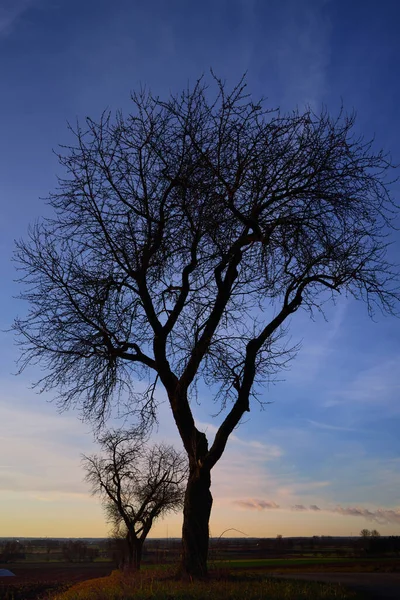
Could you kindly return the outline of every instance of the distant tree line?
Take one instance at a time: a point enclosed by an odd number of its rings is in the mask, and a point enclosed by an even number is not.
[[[41,540],[28,540],[24,543],[17,540],[8,540],[0,546],[0,564],[5,564],[26,559],[29,554],[45,555],[47,561],[50,560],[51,554],[53,558],[70,562],[91,562],[100,555],[100,550],[98,546],[93,546],[82,540],[68,540],[64,541],[49,539]]]
[[[8,540],[4,545],[0,547],[0,563],[6,563],[18,560],[25,559],[25,546],[17,540]]]
[[[69,562],[91,562],[99,556],[99,549],[95,547],[91,547],[81,540],[69,540],[62,544],[62,555],[65,560]]]
[[[390,536],[388,537],[378,537],[372,538],[368,540],[369,542],[368,546],[367,551],[372,554],[378,554],[395,553],[398,555],[400,552],[400,536]]]
[[[371,530],[367,529],[362,529],[360,533],[360,536],[363,538],[376,538],[380,537],[380,532],[375,529]]]

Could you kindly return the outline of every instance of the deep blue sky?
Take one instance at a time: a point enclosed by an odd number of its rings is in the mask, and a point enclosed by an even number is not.
[[[28,224],[48,211],[43,199],[56,184],[56,173],[62,174],[51,149],[70,140],[66,124],[89,116],[96,118],[104,108],[130,110],[130,92],[143,83],[161,96],[178,91],[211,68],[233,86],[246,70],[248,89],[257,98],[263,94],[269,104],[287,110],[310,104],[317,111],[324,105],[334,113],[343,101],[346,111],[357,110],[357,130],[392,152],[394,162],[400,163],[399,106],[400,6],[396,0],[282,0],[278,1],[236,0],[134,0],[0,0],[0,182],[1,216],[0,224],[1,328],[5,330],[24,307],[12,298],[17,292],[15,268],[11,261],[14,239],[26,235]],[[306,314],[296,314],[290,327],[293,341],[302,341],[302,349],[282,382],[265,391],[265,399],[274,401],[261,415],[256,407],[229,446],[228,456],[214,474],[215,505],[212,530],[216,535],[229,526],[254,534],[277,534],[357,533],[364,526],[376,527],[383,532],[400,534],[399,426],[400,422],[400,320],[378,317],[375,324],[368,319],[365,307],[342,297],[336,307],[328,308],[328,323],[319,317],[312,323]],[[79,453],[93,449],[90,432],[73,414],[57,415],[55,407],[27,389],[34,372],[14,378],[16,352],[10,333],[0,337],[1,418],[0,449],[3,463],[0,469],[1,532],[5,535],[101,535],[106,531],[99,506],[88,496],[79,465]],[[201,392],[203,403],[196,415],[211,436],[216,423],[211,418],[205,390]],[[159,436],[178,442],[165,404]],[[399,234],[395,234],[392,254],[400,255]],[[179,533],[179,519],[171,520],[170,533]],[[21,506],[30,508],[21,519]],[[324,510],[309,510],[311,504]],[[155,534],[164,534],[161,524]]]

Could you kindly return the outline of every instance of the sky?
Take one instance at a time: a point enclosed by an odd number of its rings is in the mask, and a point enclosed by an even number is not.
[[[8,329],[16,315],[23,316],[26,307],[14,297],[18,294],[17,274],[12,259],[14,240],[26,236],[28,225],[49,212],[44,199],[56,184],[56,175],[63,175],[52,150],[69,141],[67,122],[98,117],[104,109],[130,111],[130,93],[142,84],[164,97],[193,83],[210,69],[233,86],[246,71],[249,90],[255,98],[267,97],[267,104],[287,110],[308,105],[319,111],[323,105],[335,114],[342,101],[347,111],[357,110],[357,131],[392,153],[394,163],[400,164],[399,111],[400,80],[398,74],[400,4],[395,0],[209,0],[79,0],[0,0],[0,249],[0,503],[0,536],[103,537],[109,532],[99,501],[91,496],[80,463],[80,455],[97,451],[89,424],[82,423],[73,411],[59,414],[50,394],[38,395],[29,385],[41,374],[36,366],[15,377],[18,350]],[[214,503],[210,527],[212,537],[234,528],[250,536],[357,535],[365,526],[387,535],[400,535],[400,368],[400,319],[378,315],[372,322],[364,305],[340,296],[335,306],[327,306],[327,320],[317,315],[313,322],[305,312],[297,311],[290,323],[291,340],[302,345],[297,357],[274,385],[266,387],[263,399],[269,403],[261,413],[257,405],[230,439],[226,453],[212,473]],[[211,416],[216,408],[207,402],[207,390],[202,388],[194,410],[198,426],[212,439],[219,421]],[[167,403],[160,390],[160,425],[155,437],[181,447]],[[180,536],[181,516],[177,514],[155,524],[151,536]],[[400,233],[394,233],[391,253],[400,257]],[[393,185],[393,193],[399,198],[399,184]],[[232,530],[223,535],[240,535]]]

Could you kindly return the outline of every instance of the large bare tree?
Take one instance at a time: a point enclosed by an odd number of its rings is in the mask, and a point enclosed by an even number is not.
[[[126,541],[127,554],[125,566],[136,570],[140,568],[143,544],[155,520],[171,512],[175,512],[182,508],[185,489],[184,485],[187,475],[187,462],[185,456],[166,444],[156,444],[152,446],[146,444],[143,436],[132,435],[131,431],[113,430],[102,435],[99,440],[102,453],[83,457],[82,461],[86,474],[86,480],[91,484],[92,492],[101,498],[108,522],[112,525],[114,535],[124,537]]]
[[[207,573],[208,527],[212,501],[210,490],[211,470],[223,454],[230,434],[256,400],[265,401],[263,384],[290,356],[281,339],[283,325],[300,308],[311,311],[342,291],[365,301],[371,313],[377,307],[392,314],[398,301],[396,271],[387,261],[387,234],[397,210],[389,194],[390,158],[356,135],[353,116],[297,111],[284,115],[249,97],[243,80],[233,90],[214,77],[215,94],[200,80],[194,87],[164,101],[145,92],[132,95],[132,115],[104,113],[98,122],[89,119],[72,131],[76,142],[60,151],[59,160],[65,174],[49,200],[55,215],[33,226],[28,240],[18,243],[17,258],[25,287],[21,297],[31,305],[27,317],[14,322],[22,347],[21,367],[39,360],[46,373],[39,385],[46,390],[57,388],[62,406],[80,405],[86,417],[102,421],[114,400],[124,399],[132,413],[147,420],[156,414],[155,381],[159,381],[166,391],[176,425],[190,461],[185,501],[183,532],[183,569],[195,577]],[[195,422],[190,404],[201,380],[208,386],[210,401],[218,402],[221,423],[211,444]],[[147,374],[149,388],[141,395],[135,382]]]

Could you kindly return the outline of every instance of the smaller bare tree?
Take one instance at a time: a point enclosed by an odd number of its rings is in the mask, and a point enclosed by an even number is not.
[[[126,567],[139,570],[141,563],[143,544],[155,520],[159,517],[178,510],[183,506],[185,488],[184,483],[187,476],[187,463],[185,457],[171,446],[165,444],[147,445],[142,435],[132,435],[131,431],[113,430],[103,435],[99,440],[102,452],[100,455],[83,456],[82,461],[86,474],[86,480],[92,485],[92,493],[101,497],[108,521],[113,527],[113,534],[118,537],[125,536],[127,551]]]
[[[373,538],[379,538],[380,536],[380,534],[378,530],[374,529],[372,531],[371,529],[370,536]]]
[[[371,531],[368,529],[362,529],[360,532],[360,536],[365,539],[371,537]]]

